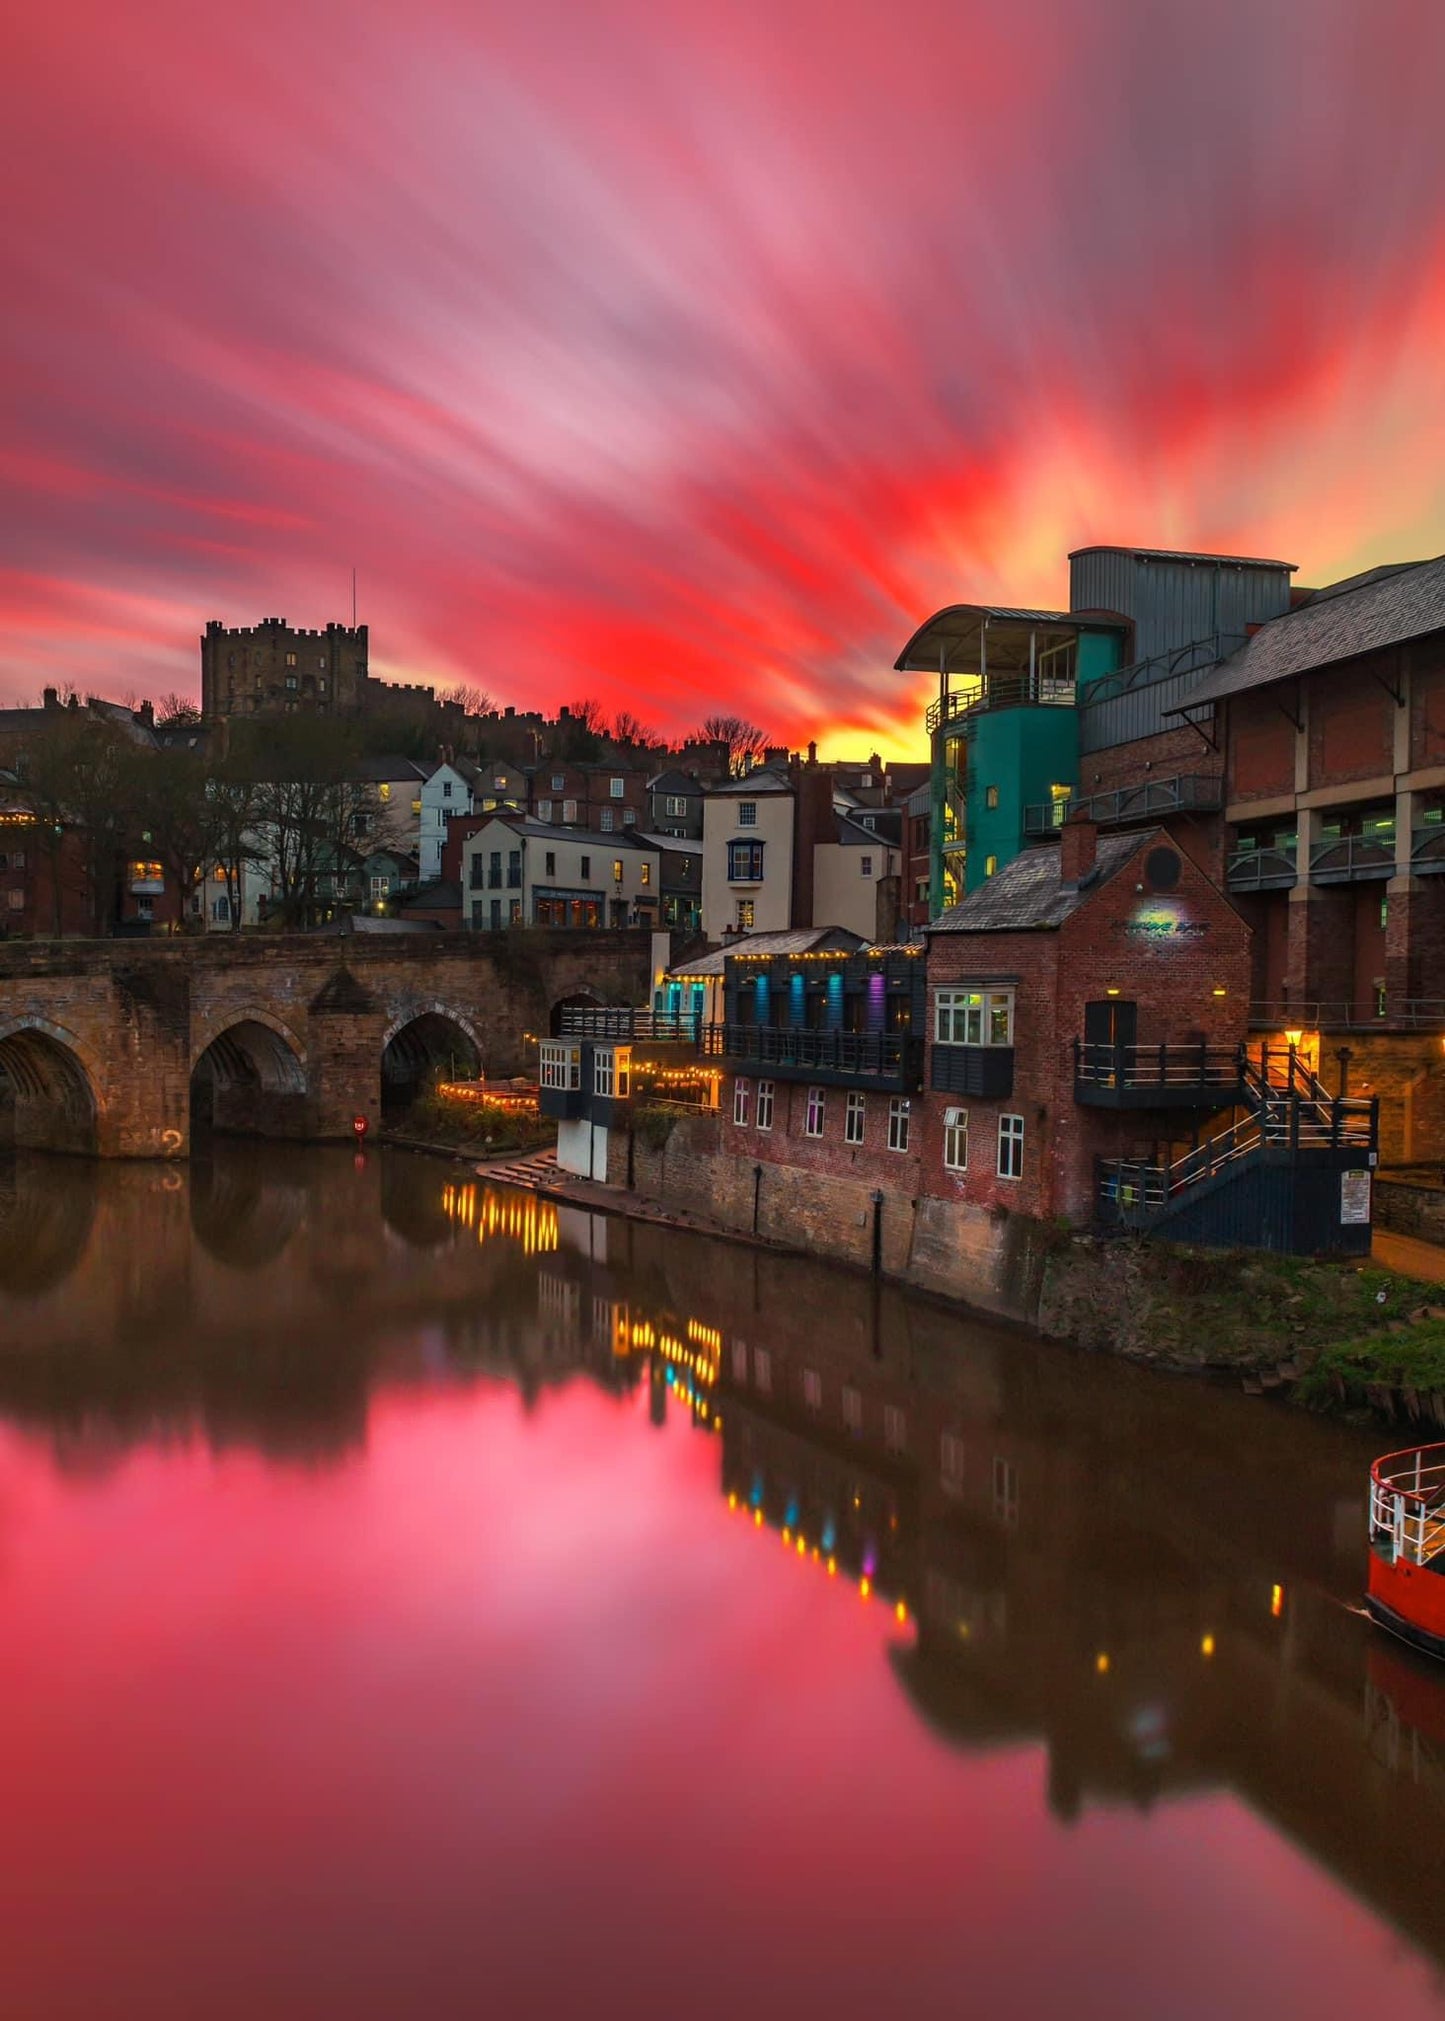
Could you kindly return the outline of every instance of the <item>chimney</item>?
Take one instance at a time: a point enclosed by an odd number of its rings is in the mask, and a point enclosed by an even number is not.
[[[809,742],[807,749],[807,762],[810,767],[816,767],[817,763],[817,742],[814,740]]]
[[[869,770],[876,774],[883,770],[881,755],[875,751],[869,755],[868,766]]]
[[[1061,852],[1060,877],[1063,884],[1076,885],[1094,867],[1097,854],[1098,830],[1096,823],[1079,816],[1068,820],[1061,831]]]
[[[60,706],[58,690],[54,687],[46,687],[43,691],[42,701],[44,709],[53,710]]]

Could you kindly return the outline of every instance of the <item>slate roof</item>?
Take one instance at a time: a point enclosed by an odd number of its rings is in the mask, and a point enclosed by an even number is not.
[[[698,780],[677,770],[673,769],[660,772],[646,782],[649,792],[662,792],[680,797],[685,795],[697,797],[701,795],[702,787]]]
[[[741,953],[752,955],[782,955],[835,950],[848,953],[868,944],[863,937],[841,927],[755,933],[735,937],[706,954],[672,968],[668,972],[671,976],[685,977],[722,976],[727,957]]]
[[[1379,575],[1372,572],[1354,589],[1320,592],[1309,602],[1266,624],[1232,655],[1210,671],[1171,714],[1180,714],[1195,707],[1445,629],[1445,560],[1444,556]]]
[[[652,849],[699,856],[703,853],[703,843],[694,838],[668,836],[633,830],[629,832],[635,835],[637,841]]]
[[[754,797],[761,793],[792,792],[792,783],[786,774],[771,767],[758,767],[747,774],[712,785],[707,790],[708,797],[727,795]]]
[[[1078,884],[1065,884],[1060,877],[1061,850],[1057,845],[1027,849],[925,929],[926,934],[1056,929],[1141,849],[1164,834],[1158,828],[1137,833],[1099,838],[1095,863]]]

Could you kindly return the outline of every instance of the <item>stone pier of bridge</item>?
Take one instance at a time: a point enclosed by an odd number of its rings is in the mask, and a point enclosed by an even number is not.
[[[536,1072],[536,1040],[549,1034],[561,1003],[642,1003],[665,956],[665,938],[642,931],[513,930],[496,934],[256,936],[0,944],[0,1144],[119,1157],[185,1157],[201,1125],[309,1140],[350,1137],[357,1116],[375,1131],[387,1110],[431,1076],[503,1078]]]

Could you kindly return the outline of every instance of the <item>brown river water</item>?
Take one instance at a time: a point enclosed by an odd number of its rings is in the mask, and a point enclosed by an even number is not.
[[[189,1167],[0,1163],[0,2011],[20,2021],[564,2016],[931,2017],[1413,2017],[1445,2014],[1445,1678],[1359,1618],[1367,1461],[1388,1439],[1032,1340],[823,1267],[547,1204],[423,1156],[222,1144]]]

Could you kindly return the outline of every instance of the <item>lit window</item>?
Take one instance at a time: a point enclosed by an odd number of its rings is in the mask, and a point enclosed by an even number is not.
[[[1004,1114],[999,1117],[998,1135],[997,1173],[999,1177],[1014,1180],[1022,1179],[1023,1170],[1024,1118],[1015,1114]]]
[[[737,815],[738,826],[752,827],[757,825],[757,803],[752,801],[743,801],[738,804]]]
[[[731,841],[728,845],[728,878],[730,882],[759,883],[763,878],[764,843],[760,842]]]
[[[942,1045],[1010,1046],[1013,1042],[1014,991],[1010,989],[985,990],[939,989],[935,996],[935,1043]]]
[[[621,884],[623,880],[623,863],[621,859],[614,859],[612,867],[613,881],[618,884]]]
[[[297,665],[297,654],[293,651],[288,651],[285,655],[285,667],[294,669]]]
[[[997,872],[998,860],[996,855],[990,854],[985,857],[984,868],[984,874],[986,878],[992,876]]]
[[[389,803],[392,797],[392,785],[388,782],[380,782],[378,790],[379,799],[384,803]]]
[[[630,1090],[630,1048],[599,1047],[594,1054],[593,1094],[600,1098],[626,1100]]]
[[[999,806],[999,789],[997,785],[988,785],[985,790],[985,805],[988,810],[996,810]]]
[[[852,1145],[860,1145],[864,1142],[865,1128],[866,1096],[860,1092],[849,1092],[845,1113],[845,1143]]]
[[[750,932],[754,925],[755,907],[753,899],[737,899],[735,907],[735,922],[738,928]]]
[[[771,1131],[773,1121],[775,1086],[773,1080],[760,1080],[757,1085],[755,1122],[758,1131]]]
[[[805,1123],[805,1135],[815,1138],[821,1138],[824,1132],[826,1105],[825,1091],[821,1087],[811,1086],[807,1092]]]
[[[651,878],[651,863],[645,862],[640,865],[639,882],[642,887],[650,886]]]
[[[968,1162],[968,1111],[962,1108],[950,1107],[944,1111],[943,1162],[945,1169],[958,1172],[966,1172]]]
[[[741,1127],[746,1126],[748,1120],[750,1085],[747,1079],[739,1078],[734,1085],[733,1120],[735,1125]]]
[[[319,670],[324,671],[326,668],[327,662],[325,654],[318,655],[317,664]]]
[[[542,1088],[569,1091],[581,1090],[581,1049],[579,1045],[544,1041],[540,1048],[539,1083]]]
[[[890,1100],[888,1134],[888,1148],[893,1152],[906,1153],[909,1147],[911,1120],[910,1101],[908,1097],[895,1097]]]

